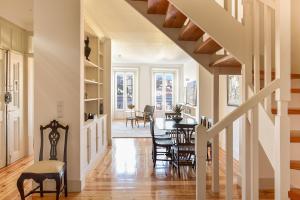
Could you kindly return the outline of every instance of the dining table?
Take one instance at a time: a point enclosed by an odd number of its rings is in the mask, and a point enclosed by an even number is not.
[[[173,119],[157,118],[155,120],[155,125],[157,129],[161,130],[165,130],[167,131],[172,130],[183,127],[188,127],[192,128],[199,124],[198,123],[197,120],[196,120],[192,118],[183,118],[180,122],[176,123]]]

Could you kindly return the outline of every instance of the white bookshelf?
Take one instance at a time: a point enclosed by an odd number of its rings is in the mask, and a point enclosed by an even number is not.
[[[105,54],[104,47],[104,43],[103,39],[99,38],[90,28],[87,28],[85,32],[85,39],[89,36],[89,47],[91,48],[91,52],[88,61],[87,58],[84,62],[84,67],[85,75],[84,80],[85,88],[84,97],[85,109],[84,113],[91,113],[95,115],[95,116],[99,116],[104,114],[104,103],[105,105],[104,98],[104,75],[105,71],[104,62]]]

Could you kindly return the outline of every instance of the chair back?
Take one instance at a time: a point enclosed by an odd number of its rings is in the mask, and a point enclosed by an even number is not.
[[[176,132],[176,144],[191,144],[192,142],[192,135],[195,134],[195,128],[188,125],[181,125],[183,126],[179,126],[181,127],[176,129],[177,130],[171,130]]]
[[[150,119],[150,130],[152,141],[153,144],[155,141],[155,136],[154,138],[155,134],[154,130],[155,124],[154,119],[151,115],[149,119]]]
[[[67,144],[69,125],[65,126],[61,125],[58,121],[54,120],[47,125],[45,126],[40,126],[41,140],[39,159],[40,161],[43,160],[44,150],[44,135],[48,135],[49,142],[50,148],[50,156],[49,160],[58,160],[58,156],[57,149],[58,146],[60,141],[65,141],[62,145],[63,151],[63,160],[66,164],[67,160]],[[61,138],[63,132],[65,138]]]
[[[155,106],[146,105],[144,109],[144,113],[146,113],[150,116],[153,116],[155,108]]]

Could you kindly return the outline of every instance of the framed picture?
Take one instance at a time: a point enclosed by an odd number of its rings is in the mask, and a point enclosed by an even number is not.
[[[236,75],[228,75],[227,78],[227,105],[230,106],[239,106],[241,101],[241,93],[240,80],[240,76]]]

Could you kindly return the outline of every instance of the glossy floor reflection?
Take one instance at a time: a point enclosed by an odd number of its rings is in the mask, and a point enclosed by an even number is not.
[[[181,168],[181,178],[178,177],[175,170],[166,162],[159,162],[154,170],[151,157],[151,139],[147,138],[132,139],[126,138],[113,139],[113,145],[106,153],[104,158],[98,163],[96,168],[89,173],[86,179],[86,188],[80,193],[70,193],[68,199],[62,195],[60,199],[80,200],[149,200],[174,199],[183,199],[181,200],[195,199],[195,171],[189,167]],[[32,159],[28,158],[12,166],[0,171],[0,200],[8,200],[19,199],[16,187],[16,181],[19,175],[24,168],[32,163]],[[225,156],[223,151],[220,151],[220,194],[214,194],[210,192],[211,177],[210,174],[210,164],[207,168],[207,199],[213,200],[225,199]],[[237,184],[238,163],[234,161],[234,184],[233,199],[241,199],[240,190]],[[274,199],[272,191],[265,191],[261,193],[260,199]],[[43,198],[37,196],[27,198],[27,200],[34,199],[55,199],[53,196],[48,195]]]

